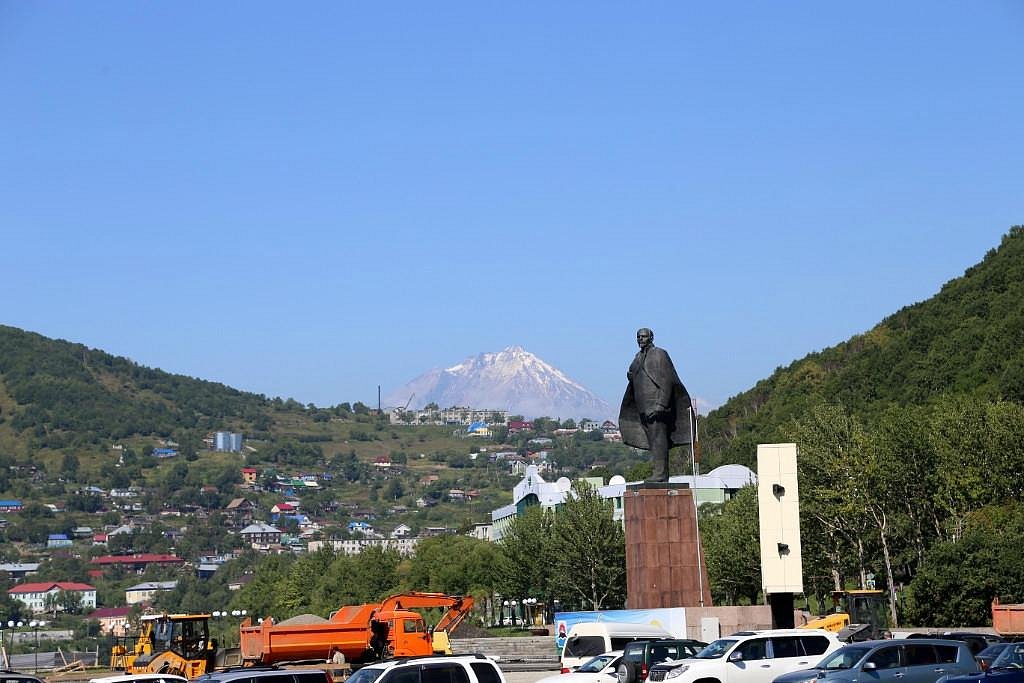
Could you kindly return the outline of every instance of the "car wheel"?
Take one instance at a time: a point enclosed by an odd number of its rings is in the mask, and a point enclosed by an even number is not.
[[[621,663],[616,672],[618,683],[636,683],[635,668],[625,663]]]

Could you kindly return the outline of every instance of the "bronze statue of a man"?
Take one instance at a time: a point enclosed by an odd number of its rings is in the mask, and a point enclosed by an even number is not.
[[[653,345],[654,335],[649,328],[641,328],[637,333],[637,342],[640,349],[627,371],[628,384],[621,405],[619,417],[619,426],[624,444],[651,451],[653,471],[650,482],[667,482],[669,477],[668,466],[669,448],[691,443],[691,400],[677,373],[667,352]]]

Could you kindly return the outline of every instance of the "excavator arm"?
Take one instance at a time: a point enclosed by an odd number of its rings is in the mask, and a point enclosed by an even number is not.
[[[437,608],[446,609],[445,613],[435,627],[435,631],[442,631],[451,632],[463,621],[470,611],[474,603],[472,596],[457,596],[440,593],[418,592],[409,592],[390,596],[381,603],[380,611],[385,612],[401,609],[414,609]]]

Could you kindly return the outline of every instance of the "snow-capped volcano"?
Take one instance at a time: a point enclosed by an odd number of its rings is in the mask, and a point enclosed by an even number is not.
[[[607,403],[551,365],[519,346],[511,346],[499,352],[479,354],[449,368],[431,370],[389,394],[384,401],[387,406],[404,406],[412,395],[411,408],[421,408],[432,401],[441,407],[462,406],[483,409],[501,409],[530,418],[541,416],[557,417],[562,419],[587,417],[595,419],[611,417],[614,413]]]

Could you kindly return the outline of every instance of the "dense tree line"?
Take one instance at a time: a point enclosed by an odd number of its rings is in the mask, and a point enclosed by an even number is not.
[[[990,604],[997,596],[1004,602],[1024,602],[1024,503],[1024,406],[1011,402],[982,403],[950,396],[929,406],[892,407],[872,421],[862,421],[840,405],[818,404],[787,427],[783,438],[798,443],[804,588],[821,606],[830,590],[868,586],[868,576],[890,596],[890,609],[897,622],[917,625],[976,626],[990,622]],[[720,508],[702,510],[702,531],[714,599],[757,602],[760,585],[756,497],[752,487]]]
[[[221,600],[228,609],[245,609],[251,613],[283,619],[303,613],[326,615],[340,606],[376,601],[395,593],[412,590],[474,595],[482,608],[496,595],[515,598],[536,598],[541,605],[553,606],[556,597],[561,605],[591,609],[621,607],[625,597],[624,537],[620,524],[612,520],[610,504],[583,482],[555,513],[534,507],[517,519],[499,544],[460,535],[447,535],[421,540],[413,556],[406,558],[394,551],[373,547],[351,557],[326,549],[297,558],[280,555],[261,557],[241,571],[254,575],[250,583],[230,596],[220,591],[221,578],[210,584],[190,580],[180,583],[176,592],[160,596],[161,606],[186,610]],[[238,564],[225,572],[225,576],[239,574]],[[497,613],[485,616],[487,623],[497,618]]]

